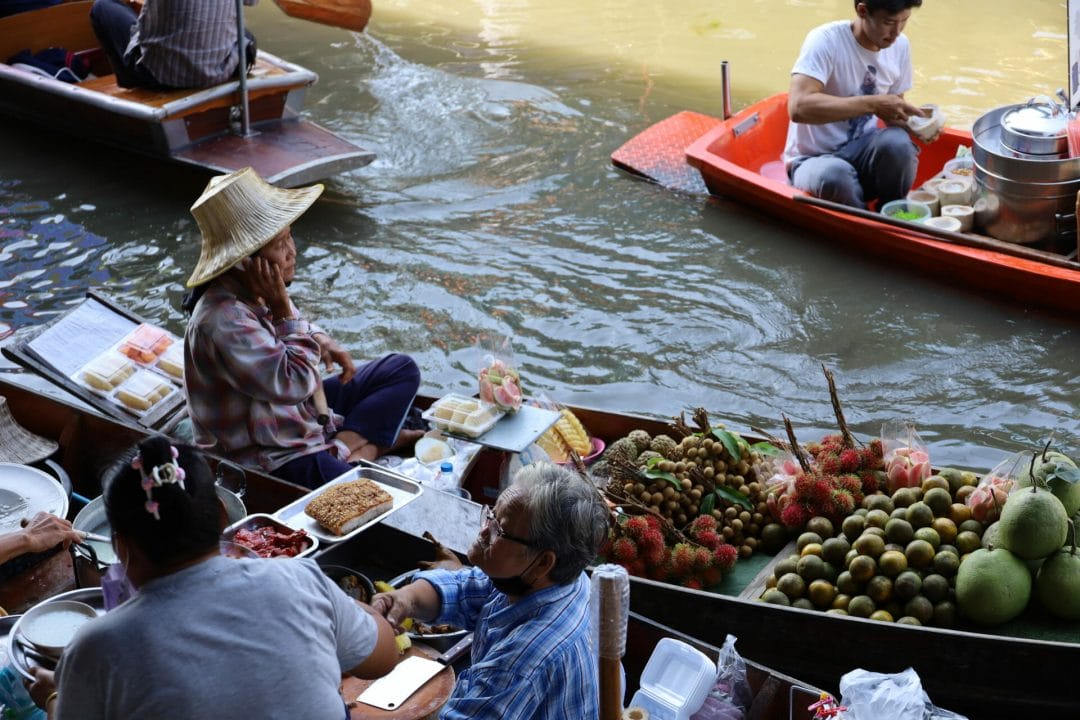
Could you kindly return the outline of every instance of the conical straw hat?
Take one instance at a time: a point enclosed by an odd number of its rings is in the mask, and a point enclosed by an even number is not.
[[[33,433],[24,428],[15,420],[10,411],[6,397],[0,395],[0,462],[20,464],[32,464],[40,461],[52,455],[58,449],[58,443]]]
[[[252,168],[248,167],[229,174],[212,178],[191,209],[202,233],[202,245],[200,257],[187,283],[187,287],[193,287],[211,280],[226,271],[239,261],[262,248],[282,230],[301,216],[322,193],[324,186],[319,184],[303,188],[287,189],[278,188],[266,182]]]

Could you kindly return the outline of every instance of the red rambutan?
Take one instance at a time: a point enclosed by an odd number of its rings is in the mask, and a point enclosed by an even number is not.
[[[853,495],[862,493],[862,480],[858,476],[850,474],[846,474],[838,477],[838,483],[839,487]]]
[[[810,491],[804,499],[811,503],[814,507],[823,508],[829,504],[834,485],[832,478],[819,477],[815,479]]]
[[[638,559],[639,554],[638,547],[629,537],[623,537],[616,540],[612,546],[612,556],[616,563],[625,564]]]
[[[702,585],[707,588],[718,585],[722,579],[722,573],[719,567],[712,565],[702,572],[701,577]]]
[[[689,528],[689,532],[693,534],[704,531],[715,531],[717,528],[717,520],[710,514],[700,515],[693,520]]]
[[[629,574],[639,577],[647,577],[647,571],[643,562],[639,559],[636,559],[624,565],[624,566]]]
[[[869,445],[865,448],[864,452],[868,451],[871,458],[875,458],[878,462],[882,461],[884,453],[883,444],[880,438],[871,441]],[[866,464],[873,464],[871,463],[863,463]]]
[[[794,495],[802,497],[808,495],[811,491],[814,482],[817,476],[800,472],[795,476],[794,489]]]
[[[855,502],[852,494],[842,489],[838,489],[833,492],[832,497],[833,517],[843,517],[851,514],[855,507]]]
[[[789,528],[802,528],[812,515],[799,503],[791,503],[781,511],[780,521]]]
[[[639,552],[641,557],[647,565],[652,566],[664,562],[667,558],[667,550],[664,543],[662,535],[658,530],[648,529],[639,542]]]
[[[626,533],[632,538],[636,540],[641,538],[644,532],[649,529],[649,525],[645,517],[641,516],[636,516],[628,519],[624,526]]]
[[[842,451],[839,456],[842,471],[846,473],[855,471],[860,465],[861,460],[860,455],[854,448],[847,448]]]
[[[689,574],[693,569],[695,558],[694,548],[690,545],[686,543],[679,543],[674,546],[671,555],[671,575],[675,577],[683,577]]]
[[[734,567],[738,557],[738,550],[734,545],[724,543],[717,547],[713,554],[713,559],[716,566],[721,570],[725,572],[729,571]]]
[[[840,458],[834,454],[822,454],[817,459],[818,467],[822,475],[836,475],[840,473],[842,465]]]
[[[696,577],[689,577],[682,581],[682,585],[687,588],[700,590],[703,587],[701,581]]]
[[[881,488],[883,484],[883,480],[881,472],[876,470],[864,472],[860,477],[862,484],[864,495],[868,495],[878,492]]]
[[[667,581],[671,575],[670,565],[666,562],[662,562],[651,566],[647,570],[647,578],[661,582]]]
[[[656,517],[652,515],[644,515],[645,519],[649,527],[649,528],[659,530],[661,529],[661,524],[660,520]]]
[[[707,530],[698,533],[695,537],[696,541],[700,544],[711,550],[713,550],[723,541],[717,532],[711,530]]]
[[[694,565],[699,571],[711,565],[713,557],[713,553],[710,549],[703,547],[697,547],[694,551]]]
[[[612,553],[612,548],[613,542],[611,537],[609,534],[604,540],[598,552],[598,555],[606,559],[611,557]]]

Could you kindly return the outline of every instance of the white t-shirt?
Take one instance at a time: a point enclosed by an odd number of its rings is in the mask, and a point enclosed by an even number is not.
[[[791,74],[803,74],[823,82],[825,93],[840,97],[876,94],[902,94],[912,87],[912,72],[909,41],[902,33],[892,45],[877,52],[868,51],[857,43],[849,20],[839,20],[817,27],[808,33]],[[856,118],[823,124],[790,123],[783,158],[786,165],[796,158],[831,153],[852,140],[877,127],[877,118],[871,113]]]

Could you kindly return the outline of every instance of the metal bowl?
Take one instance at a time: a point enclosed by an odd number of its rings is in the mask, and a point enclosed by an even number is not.
[[[254,513],[243,518],[226,528],[221,535],[221,541],[236,542],[236,535],[238,531],[243,530],[253,531],[260,528],[269,527],[283,534],[290,534],[298,531],[272,516],[264,513]],[[309,534],[303,542],[304,548],[293,557],[303,557],[313,554],[319,547],[319,539]]]
[[[457,628],[450,632],[438,633],[423,633],[410,630],[408,634],[412,642],[418,642],[429,646],[441,653],[455,645],[467,635],[468,630]],[[410,583],[417,570],[412,570],[398,576],[388,583],[395,588],[400,588]]]
[[[325,565],[320,568],[333,581],[349,596],[363,603],[370,603],[375,593],[374,585],[368,577],[357,571],[344,566],[334,565]]]

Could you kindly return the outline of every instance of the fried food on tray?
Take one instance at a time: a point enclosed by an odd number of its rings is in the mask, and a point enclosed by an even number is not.
[[[314,498],[305,508],[305,513],[335,535],[342,536],[372,519],[390,510],[394,501],[388,492],[366,478],[333,485]]]

